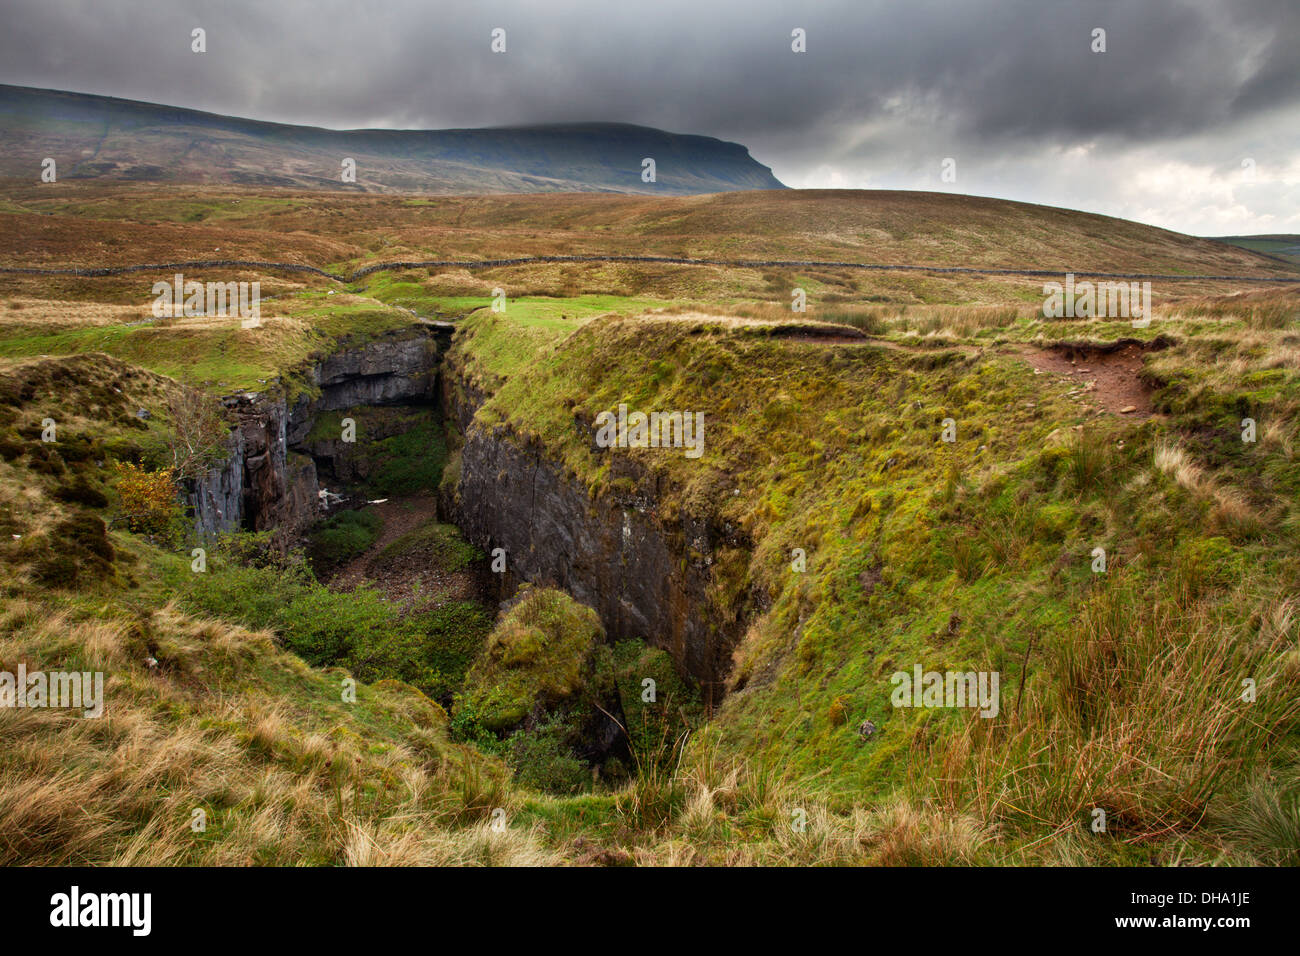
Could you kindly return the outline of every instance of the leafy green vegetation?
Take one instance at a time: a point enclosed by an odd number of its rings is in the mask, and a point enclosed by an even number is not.
[[[314,565],[321,568],[342,564],[368,550],[378,537],[382,526],[382,518],[373,510],[346,511],[333,515],[312,529],[309,550]]]
[[[195,613],[215,615],[251,628],[271,629],[281,636],[286,647],[316,666],[344,666],[365,681],[396,678],[421,689],[432,698],[447,700],[460,685],[490,626],[491,621],[477,603],[460,601],[412,614],[365,585],[346,592],[333,591],[318,582],[307,564],[279,561],[248,562],[237,537],[217,551],[205,574],[193,574],[177,567],[169,581],[181,596],[182,605]]]

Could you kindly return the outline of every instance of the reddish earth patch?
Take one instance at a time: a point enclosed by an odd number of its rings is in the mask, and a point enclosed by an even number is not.
[[[1127,417],[1146,418],[1155,414],[1151,394],[1152,390],[1143,378],[1143,359],[1146,353],[1160,346],[1129,340],[1122,341],[1108,345],[1065,343],[1044,348],[1023,348],[1017,354],[1031,365],[1037,373],[1067,377],[1077,385],[1076,397],[1083,403],[1099,406],[1109,412]]]

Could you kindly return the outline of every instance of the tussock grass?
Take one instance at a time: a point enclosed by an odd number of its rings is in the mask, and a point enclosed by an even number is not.
[[[1070,336],[1103,342],[1168,334],[1170,345],[1143,364],[1158,415],[1145,422],[1089,420],[1061,382],[1039,378],[999,344],[1064,334],[1041,321],[1039,283],[933,275],[583,264],[479,271],[379,273],[351,292],[280,280],[267,326],[243,336],[208,318],[128,326],[140,285],[106,279],[93,295],[70,280],[2,280],[0,556],[10,574],[0,615],[0,667],[93,668],[108,674],[108,713],[98,722],[51,711],[0,710],[0,863],[460,865],[582,863],[754,865],[1295,862],[1297,645],[1300,359],[1291,292],[1268,289],[1232,297],[1211,282],[1179,286],[1146,332],[1106,319],[1069,323]],[[738,621],[731,694],[701,732],[681,733],[628,779],[564,797],[532,791],[497,758],[451,739],[445,712],[394,679],[359,685],[356,704],[341,701],[342,670],[312,668],[282,649],[283,636],[235,625],[230,601],[183,609],[159,599],[158,570],[177,560],[132,534],[112,531],[113,574],[58,593],[30,586],[29,566],[67,518],[109,514],[95,461],[134,454],[165,429],[153,375],[130,379],[123,359],[188,379],[252,388],[344,338],[378,335],[414,322],[408,311],[460,316],[449,388],[487,400],[475,425],[550,457],[594,496],[633,496],[669,528],[726,529],[676,556],[708,570],[707,598],[719,621]],[[218,244],[212,227],[176,222],[201,213],[240,223],[228,254],[354,265],[370,260],[599,251],[943,261],[1022,265],[1045,246],[1079,269],[1230,272],[1245,261],[1235,251],[1092,217],[957,197],[823,194],[669,200],[609,197],[405,200],[371,196],[279,202],[272,232],[250,215],[176,195],[142,206],[138,190],[94,198],[74,184],[54,216],[30,216],[47,256],[80,262],[107,238],[163,261]],[[704,458],[594,452],[586,424],[623,400],[648,409],[703,409],[709,420]],[[915,663],[1003,674],[1000,716],[892,709],[888,676]],[[31,429],[52,411],[79,441],[60,452],[33,451]],[[800,334],[819,321],[885,341]],[[793,286],[809,289],[809,313],[789,312]],[[510,297],[504,316],[484,308],[499,284]],[[1097,545],[1111,557],[1104,576],[1088,570]],[[956,443],[937,437],[945,417],[958,422]],[[1107,832],[1091,833],[1092,809],[1106,810]],[[155,411],[154,425],[130,424],[138,406]],[[1243,418],[1257,422],[1258,441],[1241,441]],[[791,570],[792,549],[806,551],[807,570]],[[190,829],[193,809],[208,814],[205,832]],[[1255,680],[1255,702],[1241,700],[1244,679]]]
[[[1286,598],[1260,609],[1274,623],[1251,634],[1234,625],[1218,603],[1188,599],[1151,602],[1133,583],[1120,578],[1097,590],[1085,607],[1077,630],[1057,651],[1049,673],[1029,686],[1024,701],[998,721],[972,720],[929,752],[930,779],[916,766],[913,784],[930,792],[948,811],[973,813],[988,825],[1044,835],[1010,850],[1015,857],[1033,860],[1049,855],[1056,841],[1088,834],[1096,807],[1107,812],[1107,834],[1096,840],[1140,844],[1199,827],[1219,793],[1247,785],[1269,745],[1290,731],[1299,713],[1300,670],[1295,666],[1296,636],[1293,606]],[[1257,699],[1242,700],[1244,678],[1255,680]]]
[[[397,684],[360,689],[357,705],[342,704],[337,682],[277,649],[270,636],[188,616],[168,606],[140,620],[122,612],[98,620],[21,598],[7,603],[0,619],[0,667],[12,671],[19,660],[48,669],[101,669],[107,672],[105,716],[90,720],[54,710],[0,709],[0,860],[7,865],[108,863],[113,865],[467,862],[533,864],[551,859],[526,832],[485,830],[493,809],[512,807],[501,770],[487,758],[450,743],[442,726],[411,724],[413,690]],[[196,808],[208,815],[205,832],[190,829]]]

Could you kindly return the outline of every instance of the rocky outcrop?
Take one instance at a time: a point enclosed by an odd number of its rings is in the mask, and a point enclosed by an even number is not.
[[[432,332],[379,340],[358,348],[347,349],[331,354],[312,369],[314,384],[320,388],[320,397],[311,403],[307,414],[295,413],[299,423],[307,422],[316,412],[349,408],[361,405],[382,405],[404,402],[433,400],[437,374],[438,350]]]
[[[242,525],[244,510],[244,469],[245,447],[242,428],[236,428],[231,431],[226,458],[193,482],[187,497],[199,536],[206,539],[225,531]]]
[[[459,480],[451,517],[469,540],[489,553],[496,547],[506,550],[506,592],[523,582],[559,588],[596,610],[611,639],[637,638],[670,652],[679,670],[700,685],[707,702],[720,698],[731,661],[731,651],[742,632],[751,601],[747,598],[730,607],[718,607],[713,596],[715,554],[722,548],[748,550],[748,541],[708,520],[686,517],[669,526],[656,515],[652,498],[621,500],[612,496],[593,497],[583,483],[563,471],[539,446],[524,442],[509,427],[469,425],[461,452]],[[626,459],[621,470],[636,482],[645,476],[629,474]],[[469,412],[463,408],[449,410],[459,419]]]
[[[318,515],[316,471],[311,459],[291,451],[287,437],[291,415],[281,399],[259,404],[255,402],[241,414],[239,427],[244,443],[244,525],[253,531],[274,530],[276,542],[281,545],[303,531]]]
[[[418,325],[356,346],[341,348],[304,370],[312,388],[288,402],[282,393],[245,393],[223,400],[238,422],[229,439],[229,458],[190,486],[189,496],[198,533],[207,537],[241,528],[274,531],[273,541],[283,547],[319,517],[317,468],[305,442],[319,413],[357,406],[431,401],[435,394],[438,354],[434,331]]]

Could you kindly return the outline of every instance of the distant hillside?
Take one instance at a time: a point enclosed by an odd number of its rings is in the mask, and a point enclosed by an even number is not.
[[[686,135],[626,124],[598,123],[450,130],[334,130],[269,123],[109,97],[0,85],[0,176],[37,181],[44,156],[56,159],[60,181],[79,180],[174,183],[203,183],[384,192],[457,193],[588,191],[678,195],[727,191],[784,188],[768,168],[754,161],[744,146],[704,136]],[[356,185],[341,182],[343,159],[356,160]],[[656,183],[641,182],[643,158],[656,160]]]
[[[844,262],[1185,275],[1297,276],[1296,265],[1236,246],[1096,214],[989,198],[930,192],[775,189],[688,197],[597,194],[419,197],[285,191],[271,198],[247,188],[60,181],[57,187],[33,183],[8,188],[0,205],[0,264],[39,266],[88,266],[226,258],[320,265],[425,259],[460,260],[556,255],[649,255],[728,259],[834,260]],[[897,279],[924,301],[932,301],[936,277]]]
[[[1300,266],[1300,235],[1275,234],[1273,235],[1236,236],[1212,237],[1217,241],[1264,254]]]

